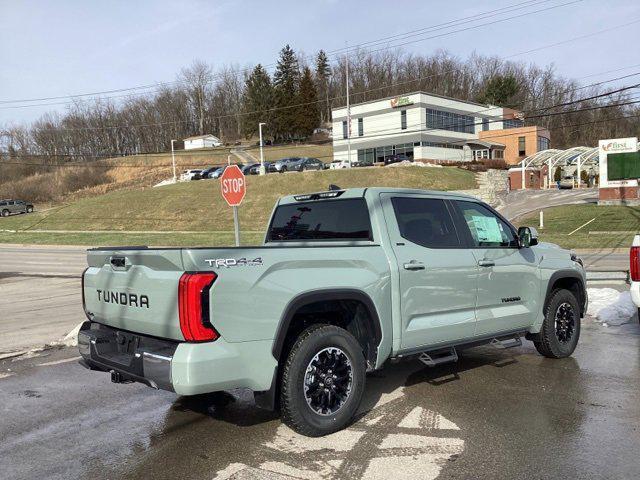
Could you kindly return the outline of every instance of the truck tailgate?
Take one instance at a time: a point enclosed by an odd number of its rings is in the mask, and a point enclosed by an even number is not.
[[[178,288],[180,277],[184,272],[181,249],[127,249],[123,250],[88,250],[88,267],[85,273],[83,291],[86,311],[91,320],[117,328],[134,332],[168,339],[183,340],[178,314]]]

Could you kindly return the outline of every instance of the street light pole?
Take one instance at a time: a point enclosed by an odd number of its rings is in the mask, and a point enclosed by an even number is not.
[[[262,126],[267,124],[263,122],[259,122],[259,132],[260,154],[260,175],[264,175],[266,173],[264,163],[263,149],[263,145]]]
[[[173,167],[173,183],[176,183],[177,181],[176,170],[175,155],[174,146],[174,142],[177,140],[171,140],[172,163]]]
[[[349,53],[347,48],[347,52],[345,56],[346,66],[346,98],[347,120],[347,138],[348,160],[348,168],[351,168],[352,164],[351,159],[351,144],[350,140],[351,126],[350,99],[349,90]],[[348,43],[347,46],[348,49]]]

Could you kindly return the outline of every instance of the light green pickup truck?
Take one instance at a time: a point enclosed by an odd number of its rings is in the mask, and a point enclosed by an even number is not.
[[[580,320],[586,310],[585,274],[580,258],[552,244],[538,244],[536,230],[524,227],[518,231],[492,208],[474,198],[454,193],[384,188],[358,188],[342,190],[332,185],[330,191],[284,197],[276,203],[263,246],[228,248],[159,248],[133,247],[97,248],[88,251],[88,267],[83,276],[83,302],[88,321],[83,324],[78,341],[83,364],[92,369],[110,372],[115,383],[136,381],[185,396],[236,388],[251,388],[259,406],[280,409],[284,421],[299,433],[317,437],[341,429],[351,421],[362,399],[367,372],[382,368],[387,361],[412,356],[431,366],[456,359],[459,350],[489,342],[500,348],[520,345],[522,335],[533,342],[540,353],[550,358],[563,358],[574,352],[580,333]]]

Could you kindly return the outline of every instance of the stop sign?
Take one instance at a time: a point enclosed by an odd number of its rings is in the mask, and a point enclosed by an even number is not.
[[[223,197],[229,206],[238,206],[242,201],[246,193],[246,187],[245,176],[237,165],[231,165],[226,168],[221,177],[221,189]]]

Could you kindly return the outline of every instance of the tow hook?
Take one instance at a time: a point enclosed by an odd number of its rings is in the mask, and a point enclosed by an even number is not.
[[[121,373],[114,370],[110,370],[111,378],[111,382],[121,384],[128,383],[132,383],[132,380],[125,379],[125,378]]]

